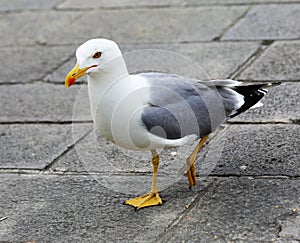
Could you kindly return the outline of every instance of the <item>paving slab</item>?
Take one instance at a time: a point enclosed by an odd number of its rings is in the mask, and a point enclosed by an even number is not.
[[[161,192],[161,196],[167,201],[160,207],[156,207],[135,211],[132,207],[122,204],[124,200],[129,199],[132,195],[120,193],[107,189],[91,176],[17,175],[0,175],[1,186],[0,193],[1,216],[8,218],[0,223],[0,237],[2,241],[24,242],[22,241],[53,242],[87,241],[92,242],[106,241],[113,242],[123,241],[140,242],[152,242],[186,210],[185,205],[193,202],[213,180],[202,184],[202,188],[195,191],[189,191],[186,181],[177,183],[168,189]],[[131,176],[114,176],[120,187],[129,182]],[[150,184],[144,185],[144,190],[148,192]],[[143,182],[144,176],[135,175]],[[136,187],[132,183],[130,187]]]
[[[0,11],[6,11],[25,10],[33,10],[50,9],[60,2],[60,0],[49,0],[45,1],[33,0],[2,0],[1,3],[0,7]]]
[[[70,25],[63,29],[63,35],[59,34],[52,36],[51,41],[52,44],[63,44],[76,43],[80,44],[88,39],[96,37],[102,37],[114,40],[119,43],[155,43],[168,42],[201,41],[206,41],[211,40],[218,36],[230,25],[246,11],[248,7],[206,7],[204,8],[175,8],[133,9],[111,10],[88,11]],[[207,19],[214,19],[214,22],[208,22]]]
[[[269,81],[283,80],[286,81],[300,81],[300,41],[288,41],[290,42],[283,41],[279,41],[272,44],[257,60],[238,76],[238,79],[243,80]]]
[[[99,0],[93,0],[86,2],[85,3],[79,0],[68,0],[63,2],[56,7],[59,9],[95,9],[100,8],[98,9],[113,8],[122,8],[135,7],[133,8],[140,7],[167,7],[175,5],[182,5],[180,4],[185,1],[182,0],[163,0],[165,1],[157,0],[152,1],[140,0],[136,0],[132,1],[126,0],[117,0],[107,1],[103,0],[97,1]]]
[[[133,151],[124,149],[116,145],[95,133],[92,132],[80,141],[62,157],[57,160],[49,169],[53,172],[84,173],[101,173],[102,175],[109,174],[122,174],[143,173],[152,174],[151,153],[148,151]],[[160,163],[158,173],[159,178],[162,176],[170,179],[172,183],[179,180],[183,177],[185,177],[186,167],[186,160],[196,146],[197,142],[176,148],[162,150],[162,149],[157,150],[160,157]],[[160,181],[161,189],[171,186],[166,181]],[[210,169],[203,178],[208,175],[215,168],[210,165],[204,169]],[[112,184],[113,184],[113,177],[109,177],[104,179]],[[76,131],[76,124],[72,129]],[[137,184],[140,182],[136,181],[132,184]]]
[[[295,122],[299,121],[300,117],[300,103],[299,99],[300,91],[300,83],[286,83],[283,85],[277,86],[270,88],[268,94],[262,99],[263,106],[258,108],[249,110],[230,120],[230,122],[271,122],[287,122],[285,123]]]
[[[300,137],[299,133],[300,129],[299,125],[279,125],[266,124],[264,125],[233,125],[228,128],[226,132],[214,138],[215,145],[222,151],[217,164],[214,160],[214,156],[210,159],[206,158],[205,163],[216,163],[216,166],[211,174],[214,175],[251,175],[260,176],[267,175],[300,176],[300,152],[299,147]],[[206,149],[211,150],[213,146],[208,145]],[[199,169],[199,173],[201,173],[201,169]],[[199,164],[201,165],[201,158]]]
[[[202,185],[202,190],[198,187],[191,191],[187,190],[186,181],[178,182],[168,189],[161,192],[162,197],[167,200],[163,206],[145,209],[137,212],[128,206],[122,205],[122,201],[131,196],[106,189],[93,176],[16,175],[1,175],[1,215],[8,218],[1,222],[1,239],[7,241],[41,241],[45,242],[87,240],[91,242],[102,240],[110,241],[155,242],[159,241],[164,242],[170,240],[176,242],[186,241],[219,242],[233,240],[244,242],[251,240],[259,241],[265,241],[289,239],[298,239],[299,235],[295,234],[289,236],[283,232],[298,230],[290,223],[298,220],[299,214],[292,209],[299,209],[299,180],[277,179],[270,179],[224,178],[216,180],[211,179]],[[120,185],[129,181],[128,177],[114,176]],[[185,205],[190,205],[189,209],[185,209]],[[143,176],[139,176],[142,181]]]
[[[229,126],[227,130],[214,136],[208,144],[198,156],[198,173],[201,177],[211,175],[224,176],[231,175],[253,175],[257,176],[274,175],[281,175],[294,177],[300,175],[300,161],[298,144],[300,137],[296,135],[299,133],[299,125],[275,125],[268,124],[264,125],[235,125]],[[124,150],[109,142],[102,139],[97,141],[93,133],[81,141],[63,157],[58,160],[51,169],[56,172],[90,172],[113,173],[130,173],[134,172],[147,173],[151,173],[152,169],[150,161],[150,154],[146,152],[135,152]],[[169,177],[176,180],[182,177],[185,172],[185,161],[191,152],[195,145],[187,145],[176,149],[160,151],[160,167],[159,172],[163,175],[168,174]]]
[[[300,4],[275,4],[273,5],[269,4],[267,5],[255,6],[236,24],[222,37],[222,40],[258,40],[295,39],[300,37],[299,33],[300,29],[299,25],[297,24],[300,20]]]
[[[186,41],[194,41],[211,40],[219,35],[233,22],[246,11],[247,7],[208,7],[206,8],[144,9],[104,10],[84,12],[54,11],[27,13],[14,13],[1,16],[0,30],[2,34],[0,40],[2,46],[18,45],[47,44],[67,45],[72,44],[80,44],[89,39],[97,37],[103,37],[112,39],[118,42],[129,43],[171,42]],[[42,31],[46,28],[40,23],[47,23],[47,31]],[[207,23],[207,19],[214,19],[214,22]],[[155,21],[158,19],[162,20],[159,22]],[[16,29],[20,31],[13,31]]]
[[[216,42],[212,43],[197,43],[175,44],[149,45],[134,45],[135,50],[130,47],[124,48],[124,55],[129,71],[134,72],[138,72],[142,70],[151,70],[162,71],[184,76],[197,78],[201,80],[223,78],[223,79],[228,77],[258,49],[259,45],[258,43],[251,43],[247,42],[243,43],[225,43]],[[152,48],[156,51],[146,49]]]
[[[215,79],[220,78],[227,78],[241,66],[259,47],[259,43],[247,42],[242,43],[220,42],[216,42],[212,43],[199,43],[195,44],[190,43],[182,44],[143,44],[131,45],[121,44],[119,45],[127,64],[128,70],[131,74],[145,70],[154,70],[174,73],[181,75],[203,79],[211,78]],[[65,76],[76,63],[75,56],[59,68],[44,78],[46,82],[63,83]],[[75,82],[83,82],[87,78],[85,77]]]
[[[37,46],[35,47],[0,47],[0,63],[2,70],[0,79],[0,83],[24,83],[39,80],[50,72],[57,68],[65,62],[71,56],[74,51],[74,48],[68,46],[64,47],[55,47]]]
[[[79,86],[75,85],[67,89],[62,85],[39,83],[25,85],[21,84],[17,85],[2,85],[0,93],[1,93],[0,100],[1,104],[0,109],[0,122],[46,122],[83,121],[87,121],[91,120],[88,96],[86,86]]]
[[[0,125],[0,154],[1,152],[0,165],[0,169],[43,169],[72,145],[74,144],[74,137],[77,139],[83,136],[91,129],[91,125],[80,125],[81,129],[76,130],[76,135],[73,134],[71,125],[63,125],[45,124],[41,125],[35,124],[14,124],[10,125]]]
[[[0,39],[0,46],[11,46],[18,47],[16,46],[39,45],[43,45],[53,43],[53,39],[59,40],[55,43],[61,44],[60,38],[68,39],[68,44],[72,44],[74,41],[71,36],[65,36],[66,30],[70,28],[70,24],[72,23],[81,16],[80,12],[51,11],[37,11],[35,12],[25,12],[4,14],[0,14],[1,21],[0,24],[0,30],[1,34]],[[70,30],[71,32],[77,30]]]
[[[52,171],[59,172],[88,172],[95,173],[93,172],[110,173],[133,173],[137,172],[142,173],[152,173],[151,154],[149,151],[145,151],[141,152],[137,151],[131,151],[124,149],[101,137],[96,138],[96,134],[93,132],[86,137],[76,144],[77,145],[64,156],[59,159],[51,168]],[[197,144],[187,145],[182,147],[164,150],[157,150],[160,155],[160,161],[159,174],[164,175],[168,175],[176,180],[183,177],[186,168],[185,161]],[[77,129],[75,124],[74,130]]]
[[[240,178],[223,178],[201,198],[189,212],[185,213],[179,222],[167,232],[167,233],[159,242],[185,242],[189,241],[194,242],[293,242],[292,240],[299,240],[300,235],[296,225],[291,225],[287,226],[286,222],[298,221],[300,216],[298,212],[293,213],[293,209],[299,209],[299,197],[300,193],[299,188],[299,180],[277,179],[272,180]],[[280,233],[285,232],[289,230],[295,230],[296,234],[289,236]]]
[[[250,43],[249,42],[237,43],[220,43],[212,42],[214,43],[196,44],[182,45],[178,50],[181,54],[190,58],[198,65],[207,73],[208,78],[213,79],[220,79],[229,78],[233,72],[234,72],[259,48],[259,44],[254,42]]]

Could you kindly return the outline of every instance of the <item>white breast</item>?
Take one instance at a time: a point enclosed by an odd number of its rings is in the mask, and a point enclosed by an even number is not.
[[[129,75],[109,84],[97,81],[89,80],[89,94],[91,106],[91,111],[95,126],[96,129],[104,136],[118,145],[126,148],[139,150],[143,147],[147,147],[149,139],[147,138],[148,134],[146,130],[142,125],[141,120],[142,108],[148,104],[149,96],[149,87],[147,81],[141,77],[133,75]]]

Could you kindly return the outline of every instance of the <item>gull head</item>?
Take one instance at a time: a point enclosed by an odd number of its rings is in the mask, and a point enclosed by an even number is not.
[[[68,87],[72,85],[77,79],[86,74],[91,75],[89,74],[94,74],[103,72],[107,72],[109,68],[113,64],[112,60],[122,57],[121,51],[116,43],[110,40],[99,38],[97,39],[93,39],[89,40],[83,44],[76,50],[76,54],[77,62],[75,66],[67,75],[65,79],[65,86]]]

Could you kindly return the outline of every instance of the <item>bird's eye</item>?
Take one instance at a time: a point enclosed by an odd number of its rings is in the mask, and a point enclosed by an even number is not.
[[[93,58],[100,58],[102,54],[102,52],[96,52],[93,56]]]

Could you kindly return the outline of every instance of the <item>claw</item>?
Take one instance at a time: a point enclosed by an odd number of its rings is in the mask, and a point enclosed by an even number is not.
[[[139,197],[127,200],[124,202],[125,204],[133,206],[137,210],[141,209],[141,208],[153,206],[162,205],[162,200],[158,192],[151,192],[149,193]]]

